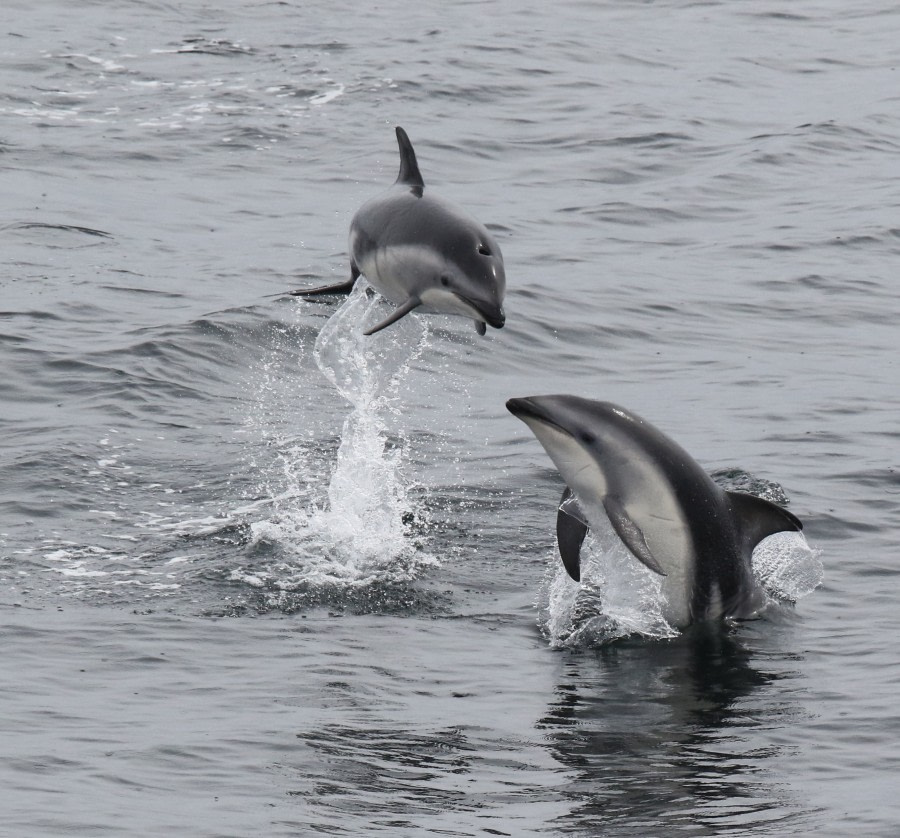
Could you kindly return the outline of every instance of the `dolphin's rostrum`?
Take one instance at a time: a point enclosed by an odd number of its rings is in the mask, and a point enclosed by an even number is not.
[[[293,295],[307,296],[350,292],[360,273],[383,296],[398,307],[391,315],[364,334],[372,334],[390,325],[415,309],[425,312],[455,314],[472,318],[479,333],[483,335],[487,325],[500,329],[506,320],[502,307],[505,290],[505,272],[500,248],[486,228],[449,202],[431,194],[425,187],[413,148],[405,131],[398,125],[396,132],[401,158],[398,179],[389,190],[365,203],[352,218],[349,237],[351,276],[348,281],[315,289],[291,291]]]
[[[693,622],[726,617],[741,619],[754,617],[765,604],[765,595],[753,577],[751,562],[752,550],[762,539],[777,532],[802,530],[802,524],[790,511],[757,497],[721,489],[684,449],[644,419],[617,405],[566,395],[551,395],[509,399],[507,408],[530,427],[559,470],[567,485],[558,513],[557,530],[560,553],[569,576],[580,581],[580,549],[590,522],[606,519],[634,556],[660,576],[665,603],[664,616],[671,625],[683,627]]]

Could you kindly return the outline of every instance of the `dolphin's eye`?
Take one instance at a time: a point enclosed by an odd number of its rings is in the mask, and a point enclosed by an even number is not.
[[[440,276],[440,281],[443,286],[446,287],[450,285],[450,280],[448,276],[444,275]]]
[[[492,255],[491,254],[490,248],[483,244],[478,245],[478,253],[482,255],[488,256]]]
[[[579,435],[580,440],[585,444],[590,445],[596,442],[596,436],[589,432],[581,432]]]

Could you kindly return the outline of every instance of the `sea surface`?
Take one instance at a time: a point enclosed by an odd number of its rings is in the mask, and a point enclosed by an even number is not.
[[[0,836],[498,836],[897,836],[900,828],[900,6],[888,0],[755,2],[460,2],[3,0],[0,36]],[[596,532],[586,548],[594,570],[579,589],[561,570],[553,538],[562,481],[533,435],[503,408],[507,397],[568,392],[625,405],[672,436],[721,482],[789,504],[805,531],[759,549],[753,564],[774,602],[760,620],[677,632],[659,621],[622,569],[629,556],[609,533]],[[464,318],[413,314],[371,339],[362,326],[391,310],[360,283],[349,299],[285,297],[284,292],[348,278],[347,233],[353,212],[397,176],[396,124],[409,131],[427,186],[488,224],[506,256],[508,325],[481,338]]]

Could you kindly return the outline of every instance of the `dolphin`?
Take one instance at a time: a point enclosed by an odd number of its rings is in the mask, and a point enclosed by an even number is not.
[[[296,297],[350,292],[360,274],[386,299],[399,307],[384,320],[364,333],[370,335],[387,327],[418,307],[423,312],[455,314],[472,318],[479,334],[484,336],[487,324],[499,329],[506,323],[502,305],[505,292],[505,274],[501,249],[486,228],[449,202],[427,191],[417,163],[415,152],[405,130],[398,126],[396,132],[400,153],[400,170],[396,182],[389,190],[365,203],[355,214],[350,224],[349,241],[351,276],[349,280],[328,286],[289,292]]]
[[[666,601],[664,618],[679,629],[696,622],[721,618],[748,619],[756,616],[766,603],[765,594],[755,580],[751,568],[751,552],[762,539],[776,532],[802,530],[802,523],[786,509],[757,497],[720,488],[684,449],[644,419],[618,405],[567,395],[549,395],[510,399],[506,404],[509,411],[529,426],[559,470],[567,485],[557,517],[558,545],[565,569],[575,581],[580,581],[580,549],[590,522],[608,519],[617,535],[638,560],[662,578],[662,592]]]

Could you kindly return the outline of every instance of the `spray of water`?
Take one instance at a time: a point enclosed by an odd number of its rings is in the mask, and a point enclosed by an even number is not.
[[[275,496],[273,517],[250,525],[252,545],[265,555],[266,548],[276,548],[280,559],[261,568],[234,570],[232,579],[278,591],[293,591],[325,586],[359,587],[377,583],[398,583],[414,578],[422,566],[436,563],[409,534],[408,523],[412,516],[408,482],[403,473],[406,443],[402,429],[391,432],[390,423],[399,417],[398,391],[412,364],[428,343],[427,327],[420,318],[407,317],[383,331],[367,337],[362,332],[386,315],[386,306],[361,279],[344,303],[326,323],[315,342],[313,356],[319,369],[352,407],[343,425],[333,466],[326,462],[314,441],[295,440],[280,451],[282,482],[290,487]],[[301,395],[295,411],[301,422],[304,410],[314,410],[307,394],[305,407]]]
[[[637,635],[652,639],[663,639],[677,636],[679,632],[664,619],[664,601],[659,578],[636,560],[618,538],[607,521],[591,521],[591,528],[582,548],[582,583],[577,583],[569,578],[555,552],[550,561],[537,600],[540,627],[552,646],[556,648],[601,645],[629,635]],[[795,602],[820,586],[824,574],[820,551],[811,549],[800,532],[784,532],[765,538],[754,551],[751,562],[756,579],[773,601]]]
[[[571,647],[599,645],[633,634],[659,639],[677,636],[678,632],[663,617],[664,600],[659,577],[636,560],[617,537],[608,521],[591,522],[591,528],[581,550],[582,582],[577,584],[568,576],[557,555],[553,556],[539,592],[540,626],[553,647]]]
[[[795,602],[813,592],[823,581],[824,569],[820,550],[811,548],[801,532],[782,532],[771,535],[758,544],[752,556],[753,571],[757,579],[769,596],[780,601]]]

